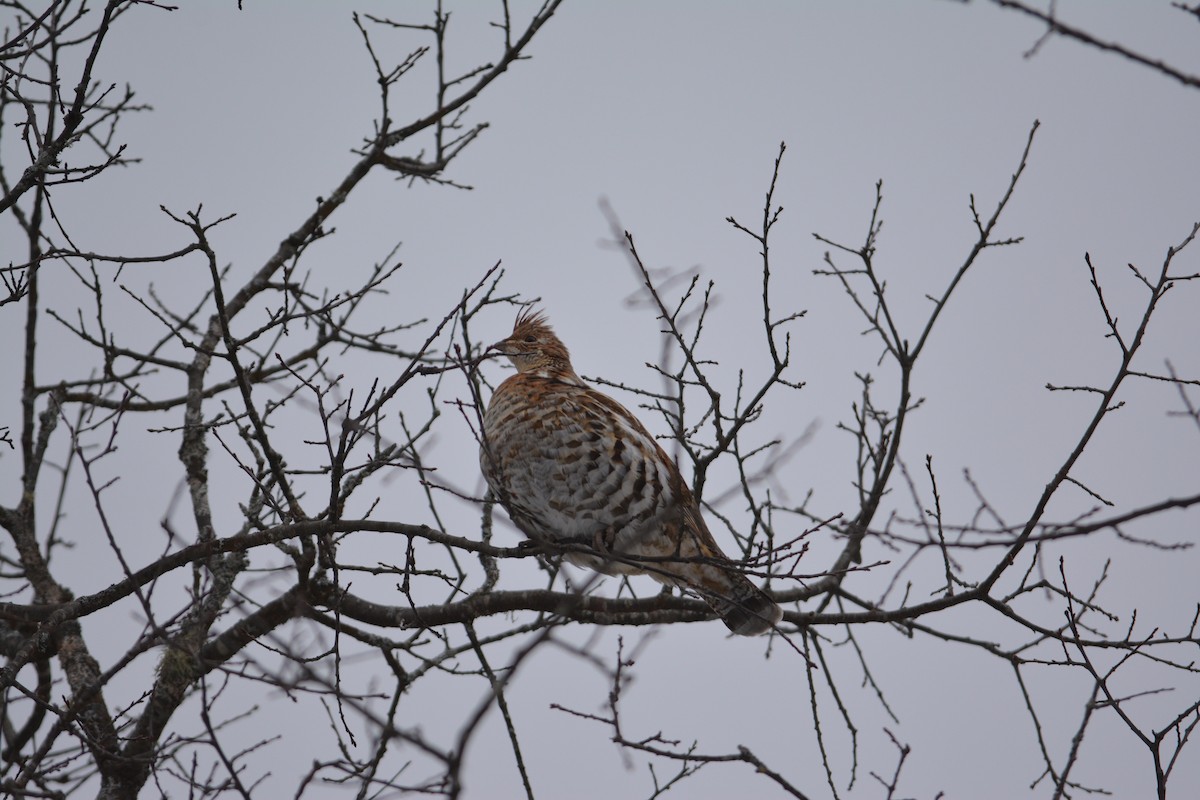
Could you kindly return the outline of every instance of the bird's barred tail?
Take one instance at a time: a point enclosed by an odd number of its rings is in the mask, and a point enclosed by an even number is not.
[[[749,636],[762,634],[772,629],[782,618],[782,609],[769,597],[742,574],[725,572],[730,581],[729,590],[718,593],[705,590],[699,592],[701,596],[734,634]]]

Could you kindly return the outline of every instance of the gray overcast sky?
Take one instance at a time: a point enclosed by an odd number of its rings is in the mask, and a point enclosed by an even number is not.
[[[912,465],[933,454],[951,513],[969,514],[973,500],[958,476],[968,467],[1012,522],[1026,512],[1076,439],[1089,406],[1043,388],[1098,379],[1115,363],[1082,261],[1090,251],[1115,306],[1131,314],[1140,298],[1124,264],[1156,265],[1200,217],[1200,93],[1119,58],[1056,39],[1025,59],[1042,30],[1026,18],[979,3],[889,2],[567,2],[530,50],[471,110],[469,119],[491,125],[447,173],[471,192],[371,178],[332,221],[338,232],[306,256],[317,284],[340,287],[402,242],[403,279],[379,307],[380,321],[438,317],[498,259],[505,265],[507,289],[542,301],[581,374],[653,387],[658,324],[625,302],[638,287],[622,256],[600,244],[609,234],[598,201],[607,198],[651,265],[699,269],[722,296],[709,335],[730,387],[746,356],[744,332],[759,303],[756,249],[723,220],[756,221],[780,141],[788,143],[777,199],[785,206],[773,253],[778,302],[809,314],[792,329],[799,375],[809,385],[762,424],[793,436],[813,422],[816,434],[780,480],[796,501],[812,488],[818,506],[830,513],[853,508],[851,440],[834,428],[856,398],[855,371],[872,370],[878,352],[839,286],[813,274],[826,250],[811,233],[858,245],[865,235],[877,180],[884,181],[884,226],[878,257],[904,324],[914,331],[974,240],[968,197],[990,210],[1006,186],[1034,120],[1041,122],[1026,176],[1000,229],[1025,243],[988,252],[940,323],[915,391],[930,399],[908,432]],[[350,9],[421,22],[428,11],[419,3],[266,2],[183,3],[174,13],[139,8],[119,25],[99,67],[106,80],[129,81],[155,112],[132,119],[123,133],[140,164],[82,188],[64,210],[83,249],[145,253],[177,248],[183,234],[157,207],[238,214],[214,236],[221,257],[243,277],[257,267],[345,173],[379,109],[372,71]],[[883,726],[914,746],[901,786],[908,797],[991,798],[1025,796],[1043,768],[1022,702],[1003,663],[882,628],[862,633],[899,724],[882,713],[849,653],[834,660],[861,736],[860,773],[849,797],[882,797],[866,770],[888,771],[894,760]],[[725,752],[743,743],[815,798],[827,796],[800,661],[778,650],[764,662],[762,642],[726,640],[717,623],[655,632],[625,698],[629,733],[698,741],[701,752]],[[551,702],[595,712],[607,697],[603,678],[569,656],[546,652],[518,678],[510,696],[539,797],[608,798],[650,794],[644,761],[624,762],[603,728],[549,709]],[[1181,442],[1175,394],[1142,388],[1130,396],[1153,410],[1112,424],[1076,472],[1123,507],[1195,491],[1200,462],[1194,441]],[[1063,2],[1057,13],[1096,33],[1200,73],[1199,25],[1164,3]],[[1197,601],[1195,557],[1166,560],[1123,549],[1111,587],[1121,610],[1134,606],[1183,628]],[[1089,733],[1079,780],[1131,798],[1146,787],[1147,756],[1123,726],[1111,721]],[[468,797],[516,797],[522,790],[497,716],[471,750]],[[451,3],[451,71],[494,56],[494,7]],[[1200,371],[1196,309],[1173,309],[1147,345],[1193,376]],[[447,695],[421,685],[407,712],[429,732],[451,731],[479,698],[447,680]],[[1033,689],[1045,703],[1063,702],[1046,733],[1057,759],[1068,748],[1086,688],[1051,672]],[[780,796],[746,768],[713,766],[669,797]],[[305,764],[330,744],[319,735],[296,737],[312,708],[281,701],[272,706],[286,743],[271,745],[269,758]],[[434,451],[450,481],[481,490],[470,435],[447,431]],[[429,108],[428,74],[418,71],[392,113],[404,121]],[[840,790],[850,774],[846,739],[832,713],[827,722]],[[1200,758],[1179,765],[1173,797],[1200,796]],[[146,276],[182,299],[207,276]],[[1074,552],[1080,583],[1091,582],[1107,553]],[[644,638],[644,630],[601,631],[601,653]],[[399,483],[379,516],[403,520],[409,508]],[[1141,532],[1195,541],[1195,515],[1181,528]],[[393,62],[415,39],[380,35]],[[366,386],[376,377],[347,362],[348,385]],[[1082,496],[1063,500],[1057,519],[1091,506]],[[484,335],[500,339],[512,321],[497,315]],[[473,511],[462,507],[450,517],[470,527]],[[979,636],[974,611],[956,621]]]

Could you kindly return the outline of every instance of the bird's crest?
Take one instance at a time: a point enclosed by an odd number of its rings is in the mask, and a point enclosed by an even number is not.
[[[514,324],[512,338],[522,335],[542,333],[548,333],[552,336],[554,335],[545,312],[530,306],[519,312]]]

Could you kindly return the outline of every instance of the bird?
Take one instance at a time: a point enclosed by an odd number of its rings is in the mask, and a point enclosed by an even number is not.
[[[677,465],[642,424],[626,407],[583,381],[573,369],[568,350],[549,325],[545,313],[529,308],[518,314],[511,335],[486,349],[506,356],[517,370],[494,390],[483,415],[480,448],[480,467],[493,497],[505,508],[511,520],[533,543],[563,547],[564,557],[573,564],[609,575],[648,575],[663,584],[684,588],[700,596],[733,633],[750,637],[774,629],[782,618],[782,609],[722,552],[702,518],[700,507]]]

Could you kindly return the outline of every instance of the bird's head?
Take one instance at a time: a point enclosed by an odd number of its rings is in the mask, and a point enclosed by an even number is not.
[[[506,338],[490,346],[487,351],[495,351],[507,356],[520,373],[532,373],[546,377],[578,380],[571,365],[568,350],[551,329],[544,313],[528,309],[518,315],[512,333]]]

